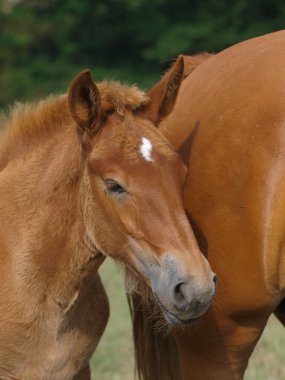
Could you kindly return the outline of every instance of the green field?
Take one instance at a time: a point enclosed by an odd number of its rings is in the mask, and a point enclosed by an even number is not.
[[[107,328],[94,357],[92,361],[92,368],[93,380],[133,380],[134,378],[130,319],[124,289],[123,277],[119,270],[112,262],[107,260],[101,271],[102,277],[109,296],[111,309],[111,316]],[[244,380],[285,380],[285,331],[282,325],[272,316],[251,360]]]

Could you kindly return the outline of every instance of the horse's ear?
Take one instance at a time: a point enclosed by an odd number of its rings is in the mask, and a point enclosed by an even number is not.
[[[180,55],[173,66],[171,68],[162,78],[159,82],[152,87],[148,94],[150,101],[145,110],[156,126],[166,117],[172,110],[174,106],[179,89],[182,81],[184,77],[184,62],[183,55]]]
[[[95,83],[92,78],[91,74],[89,70],[84,70],[74,79],[69,88],[68,92],[68,96],[69,106],[71,114],[79,129],[79,132],[84,133],[85,131],[90,138],[94,136],[100,127],[101,102],[100,95],[99,91]]]

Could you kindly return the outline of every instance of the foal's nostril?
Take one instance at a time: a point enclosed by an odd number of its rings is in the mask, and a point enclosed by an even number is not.
[[[213,276],[213,281],[216,286],[217,283],[217,277],[215,273]]]
[[[178,284],[174,287],[174,298],[176,302],[181,303],[185,301],[185,295],[183,291],[183,285],[186,283],[182,282]]]

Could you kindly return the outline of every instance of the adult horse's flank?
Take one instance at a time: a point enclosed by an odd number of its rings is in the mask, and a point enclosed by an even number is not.
[[[72,82],[67,96],[51,97],[35,105],[16,106],[4,123],[0,148],[0,207],[1,211],[0,254],[0,378],[27,380],[85,380],[90,379],[88,362],[100,338],[108,318],[108,303],[97,272],[105,256],[111,256],[125,264],[138,277],[147,283],[168,319],[177,324],[187,323],[200,316],[210,305],[214,291],[213,273],[199,249],[183,208],[182,191],[186,170],[179,156],[153,125],[171,112],[182,76],[184,62],[180,59],[172,70],[164,93],[153,91],[148,96],[137,89],[110,82],[104,82],[96,86],[88,71],[82,73]]]
[[[185,187],[184,204],[191,218],[201,249],[205,250],[209,261],[219,278],[218,292],[213,305],[196,325],[173,334],[177,345],[183,380],[241,380],[252,352],[262,332],[271,313],[275,313],[285,326],[285,248],[284,244],[285,226],[285,32],[283,31],[247,41],[232,47],[205,61],[183,82],[174,110],[162,124],[160,130],[181,154],[189,169]],[[153,380],[147,373],[155,369],[142,367],[144,379]],[[154,359],[148,366],[158,366],[157,373],[162,364]],[[147,311],[142,307],[144,314],[138,317],[140,321],[147,316]]]

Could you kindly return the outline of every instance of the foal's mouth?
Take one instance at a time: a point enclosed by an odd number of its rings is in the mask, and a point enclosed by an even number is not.
[[[201,317],[201,315],[196,317],[192,317],[187,319],[182,319],[180,318],[176,315],[171,312],[161,303],[156,294],[154,294],[155,299],[161,310],[164,316],[169,323],[176,326],[189,325],[190,325],[198,321]]]

